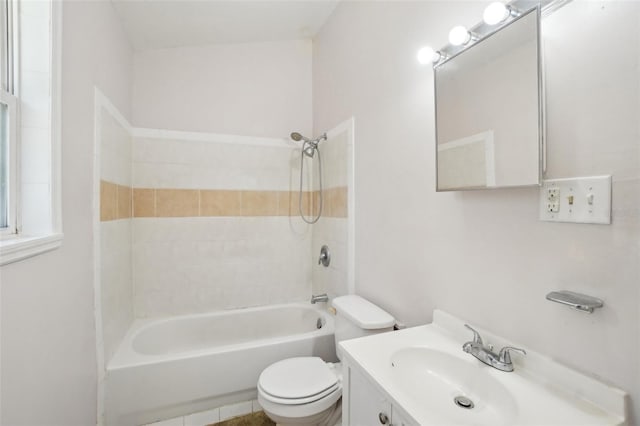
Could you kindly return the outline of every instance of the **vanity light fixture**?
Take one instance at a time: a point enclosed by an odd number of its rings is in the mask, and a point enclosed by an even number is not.
[[[483,14],[483,20],[470,28],[460,25],[451,29],[448,39],[449,43],[437,51],[433,49],[427,50],[420,49],[418,53],[418,60],[422,65],[432,62],[434,69],[481,40],[500,30],[500,29],[534,8],[539,8],[542,17],[546,16],[573,0],[498,0],[491,3],[487,6]]]
[[[420,64],[424,65],[438,62],[445,57],[440,51],[436,51],[429,46],[424,46],[418,50],[417,55],[417,59]]]
[[[520,16],[522,14],[511,6],[499,1],[497,1],[488,5],[484,11],[483,16],[484,22],[488,25],[495,25],[505,21],[511,16],[516,17]]]
[[[463,26],[457,26],[453,28],[449,33],[449,37],[448,39],[451,45],[456,46],[460,46],[468,44],[470,41],[474,40],[473,34]]]

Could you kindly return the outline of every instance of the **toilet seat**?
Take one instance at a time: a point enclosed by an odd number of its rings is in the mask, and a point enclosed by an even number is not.
[[[342,394],[342,388],[340,370],[330,363],[326,363],[318,357],[299,357],[286,359],[275,363],[265,369],[258,380],[258,399],[265,411],[291,418],[303,417],[318,414],[334,405],[340,398]]]
[[[319,357],[295,357],[276,362],[265,369],[260,376],[258,382],[258,387],[263,391],[265,398],[277,403],[288,404],[302,404],[315,401],[335,391],[338,387],[338,377],[333,369]]]
[[[306,397],[298,398],[283,398],[275,396],[270,394],[259,384],[258,386],[264,398],[270,401],[278,404],[291,405],[298,405],[311,403],[319,400],[326,397],[332,393],[337,391],[339,387],[337,383],[335,385],[317,394]]]

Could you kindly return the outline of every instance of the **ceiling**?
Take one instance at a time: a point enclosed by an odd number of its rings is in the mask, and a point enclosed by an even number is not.
[[[177,47],[217,44],[291,40],[312,38],[319,30],[338,4],[338,0],[291,0],[283,1],[265,0],[257,1],[235,0],[112,0],[115,8],[123,23],[126,32],[135,50],[142,50]]]

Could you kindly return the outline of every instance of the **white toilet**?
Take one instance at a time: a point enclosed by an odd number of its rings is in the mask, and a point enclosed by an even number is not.
[[[341,364],[328,363],[317,357],[297,357],[283,360],[270,365],[261,374],[258,381],[258,400],[265,413],[279,425],[300,425],[333,426],[341,419],[342,375]],[[335,320],[335,340],[338,359],[342,359],[338,343],[343,340],[389,331],[393,329],[395,322],[393,317],[375,305],[356,295],[336,297],[332,303],[337,312]]]

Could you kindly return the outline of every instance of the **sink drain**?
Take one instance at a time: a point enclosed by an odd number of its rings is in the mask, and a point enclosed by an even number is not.
[[[474,405],[473,401],[466,397],[462,396],[458,396],[454,398],[454,403],[458,406],[465,409],[470,409],[474,408]]]

